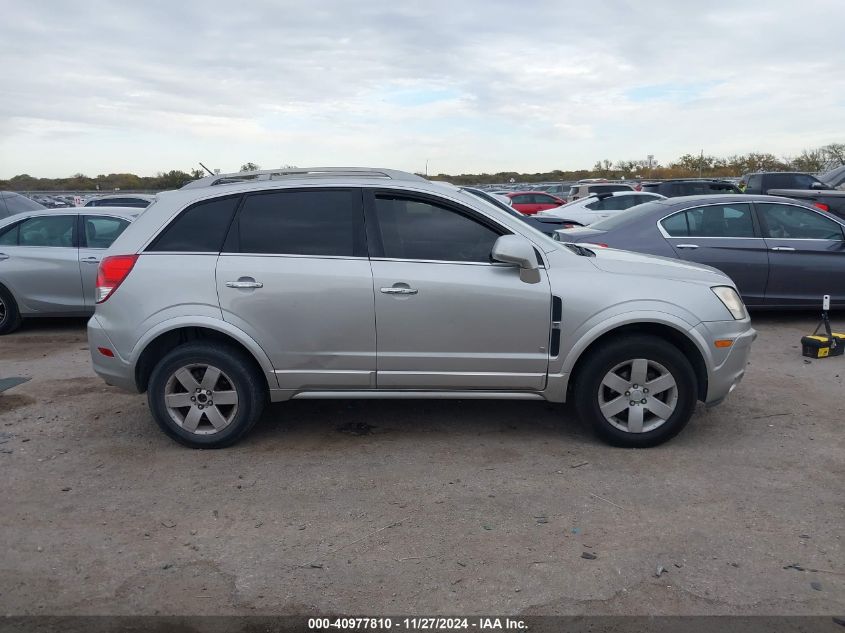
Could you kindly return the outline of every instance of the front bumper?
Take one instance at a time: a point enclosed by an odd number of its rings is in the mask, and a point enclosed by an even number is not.
[[[138,392],[134,377],[133,367],[119,356],[113,344],[95,315],[89,319],[87,328],[89,349],[91,355],[93,370],[108,384],[129,391]],[[97,350],[101,347],[113,350],[114,356],[110,357],[104,355]]]
[[[737,386],[744,376],[753,341],[757,338],[757,332],[750,325],[750,320],[742,321],[725,321],[700,323],[696,329],[708,345],[709,352],[708,367],[708,386],[705,404],[711,406],[719,404]],[[730,348],[716,348],[714,342],[720,339],[730,339],[734,341]]]

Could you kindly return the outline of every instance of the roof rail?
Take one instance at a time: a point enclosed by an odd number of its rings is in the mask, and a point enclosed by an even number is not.
[[[329,178],[368,178],[410,181],[426,181],[426,179],[411,173],[388,169],[351,167],[318,167],[316,168],[284,168],[211,175],[190,182],[184,185],[181,189],[197,188],[227,184],[248,182],[264,180],[290,179]]]

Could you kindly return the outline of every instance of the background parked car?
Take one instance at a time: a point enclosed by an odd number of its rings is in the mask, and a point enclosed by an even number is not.
[[[29,211],[35,211],[47,209],[44,205],[31,199],[17,193],[6,191],[0,191],[0,220],[13,215]]]
[[[503,211],[527,224],[533,228],[547,235],[552,236],[556,230],[570,226],[570,224],[556,217],[540,215],[547,212],[541,212],[534,215],[525,215],[513,209],[510,203],[512,201],[508,197],[496,194],[491,194],[485,191],[471,187],[460,187],[461,190],[467,192],[488,202],[499,208]]]
[[[699,179],[674,179],[665,181],[643,182],[640,186],[641,191],[659,194],[665,197],[676,197],[694,195],[710,195],[719,194],[742,193],[737,186],[727,181]]]
[[[619,191],[594,194],[559,207],[539,212],[536,217],[562,219],[565,225],[563,228],[579,225],[583,226],[588,225],[622,211],[643,203],[664,198],[664,196],[652,193],[628,191]]]
[[[604,183],[590,182],[588,183],[576,183],[570,187],[566,200],[568,203],[578,199],[586,197],[593,194],[621,191],[634,191],[634,186],[624,183]]]
[[[818,178],[831,188],[836,189],[840,189],[845,188],[845,165],[842,165],[823,174]]]
[[[771,189],[826,189],[830,187],[814,176],[806,173],[796,172],[757,172],[743,175],[739,187],[747,194],[768,194]]]
[[[780,196],[792,198],[811,204],[821,210],[835,215],[842,219],[845,219],[845,191],[834,189],[827,189],[823,190],[815,189],[802,190],[796,189],[791,190],[783,189],[771,189],[770,195]]]
[[[139,194],[127,194],[125,195],[108,195],[92,199],[86,202],[84,206],[87,207],[111,206],[122,207],[145,208],[151,204],[155,199],[155,195]]]
[[[561,241],[581,243],[588,242],[602,246],[678,258],[715,267],[729,275],[736,284],[745,303],[750,307],[787,308],[818,308],[824,294],[830,294],[833,307],[845,308],[845,222],[809,205],[786,197],[734,195],[676,198],[647,203],[587,227],[558,231],[555,237]]]
[[[542,210],[553,208],[565,204],[564,200],[555,196],[543,192],[533,191],[523,191],[519,192],[508,192],[506,195],[511,199],[513,208],[526,215],[532,215]]]
[[[134,209],[101,207],[95,210],[77,207],[69,210],[36,210],[24,212],[0,221],[0,335],[12,332],[19,326],[22,318],[45,316],[89,316],[94,310],[97,269],[103,253],[138,214]]]

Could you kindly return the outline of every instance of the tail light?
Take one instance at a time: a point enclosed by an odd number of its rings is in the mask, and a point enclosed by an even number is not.
[[[110,256],[103,259],[99,265],[96,283],[96,303],[99,304],[106,301],[126,278],[132,269],[139,255],[135,254],[129,255]]]
[[[823,211],[828,212],[830,209],[829,205],[826,204],[821,202],[814,202],[813,205],[814,206],[819,209]]]
[[[609,248],[608,244],[603,243],[583,242],[583,244],[590,246],[592,246],[602,248]]]

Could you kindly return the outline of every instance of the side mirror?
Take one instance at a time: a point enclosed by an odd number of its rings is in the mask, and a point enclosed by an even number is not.
[[[823,190],[828,189],[828,186],[823,183],[819,182],[813,182],[810,187],[813,190]]]
[[[526,283],[539,283],[541,279],[537,257],[533,244],[525,238],[515,235],[505,235],[498,238],[493,246],[491,255],[494,260],[519,266],[520,270],[520,279]]]

